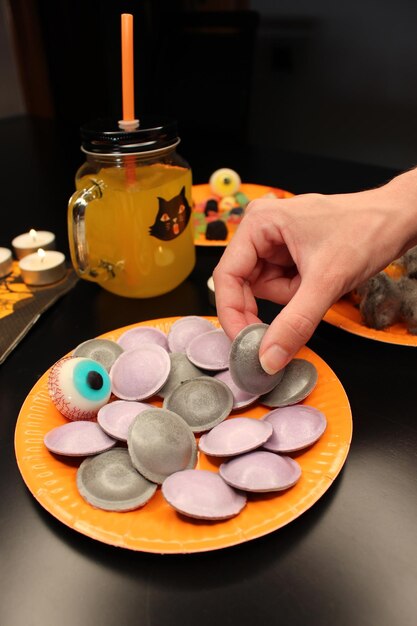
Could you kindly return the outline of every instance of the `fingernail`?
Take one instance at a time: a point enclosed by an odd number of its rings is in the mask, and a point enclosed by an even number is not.
[[[266,373],[270,375],[275,374],[279,370],[286,365],[288,359],[288,355],[285,350],[278,345],[273,343],[260,357],[260,362],[262,367]]]

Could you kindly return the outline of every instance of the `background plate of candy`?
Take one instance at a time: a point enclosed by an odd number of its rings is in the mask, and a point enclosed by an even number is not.
[[[381,342],[412,347],[417,347],[416,323],[417,319],[417,281],[416,277],[417,255],[417,247],[413,247],[402,257],[392,263],[380,273],[370,279],[356,290],[347,294],[334,304],[325,314],[324,321],[345,331],[365,338]]]
[[[279,188],[256,184],[242,183],[238,174],[229,168],[221,168],[213,173],[208,184],[193,185],[192,191],[195,244],[201,246],[226,246],[230,240],[243,217],[247,206],[250,201],[260,198],[292,198],[294,194]]]

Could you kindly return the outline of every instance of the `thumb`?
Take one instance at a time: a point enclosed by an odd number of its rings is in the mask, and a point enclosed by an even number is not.
[[[316,282],[314,289],[305,286],[301,283],[299,288],[291,300],[282,310],[271,324],[264,336],[260,348],[259,355],[262,368],[269,374],[273,374],[284,367],[295,355],[298,351],[310,338],[324,315],[333,302],[327,295],[323,297]]]

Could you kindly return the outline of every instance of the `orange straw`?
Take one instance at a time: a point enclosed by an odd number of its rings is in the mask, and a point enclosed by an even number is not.
[[[134,107],[134,65],[133,42],[133,15],[129,14],[121,14],[121,21],[122,56],[122,86],[123,108],[123,121],[131,122],[135,120]]]
[[[139,121],[135,119],[134,106],[134,58],[133,35],[133,14],[121,14],[121,34],[122,56],[122,91],[123,119],[119,122],[119,126],[125,131],[129,131],[137,129],[139,125]],[[125,160],[126,168],[126,176],[128,184],[134,184],[136,180],[135,169],[135,156],[127,156]]]

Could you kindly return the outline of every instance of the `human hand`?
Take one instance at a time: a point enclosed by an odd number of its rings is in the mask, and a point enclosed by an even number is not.
[[[417,230],[415,205],[404,196],[404,204],[399,203],[399,187],[391,183],[381,188],[357,193],[326,196],[318,194],[306,194],[283,200],[260,199],[251,203],[237,231],[225,251],[213,275],[215,286],[217,311],[222,327],[232,340],[245,325],[259,322],[256,297],[285,305],[265,333],[260,349],[260,360],[264,370],[271,374],[285,366],[309,339],[328,308],[343,295],[378,272],[413,244]],[[417,175],[415,189],[417,193]]]

